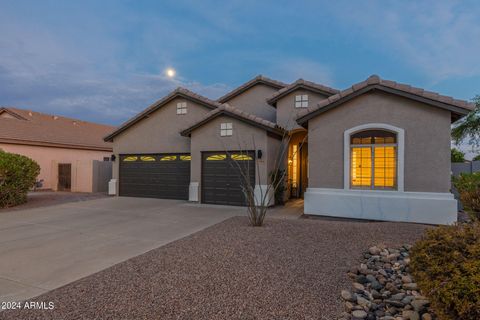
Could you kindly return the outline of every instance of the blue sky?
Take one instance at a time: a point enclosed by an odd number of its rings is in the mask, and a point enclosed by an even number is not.
[[[407,83],[463,99],[470,99],[480,92],[480,3],[476,1],[174,1],[47,1],[0,1],[0,105],[13,106],[116,125],[124,121],[176,87],[183,86],[214,99],[258,74],[289,82],[300,77],[342,89],[375,74],[384,78]],[[176,79],[168,79],[163,73],[168,66],[177,69]]]

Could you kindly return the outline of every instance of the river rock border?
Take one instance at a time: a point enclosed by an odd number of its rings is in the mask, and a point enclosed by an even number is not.
[[[436,318],[429,307],[430,301],[419,293],[417,286],[409,272],[409,255],[410,245],[405,245],[399,248],[390,248],[381,245],[371,247],[363,255],[363,261],[359,267],[354,267],[348,272],[348,276],[353,280],[352,290],[341,290],[341,296],[347,310],[338,319],[345,320],[359,320],[363,319],[370,320],[431,320]]]

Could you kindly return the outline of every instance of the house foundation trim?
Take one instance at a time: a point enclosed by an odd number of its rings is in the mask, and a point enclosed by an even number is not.
[[[421,223],[430,224],[442,224],[446,225],[451,224],[457,221],[457,202],[454,198],[453,194],[449,193],[411,192],[366,190],[352,190],[321,188],[308,188],[304,196],[304,214],[360,219]]]
[[[189,187],[189,201],[194,202],[198,202],[199,200],[199,183],[197,182],[190,182]]]

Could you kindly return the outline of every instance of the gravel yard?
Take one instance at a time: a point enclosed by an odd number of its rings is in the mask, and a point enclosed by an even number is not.
[[[342,220],[305,219],[293,220],[268,219],[265,227],[254,228],[247,225],[248,221],[246,217],[235,217],[187,237],[141,255],[93,275],[47,293],[32,300],[56,303],[54,310],[16,310],[0,312],[0,319],[329,319],[337,319],[344,307],[339,295],[341,290],[350,287],[351,283],[346,274],[350,267],[358,265],[363,251],[376,244],[395,246],[412,242],[420,236],[427,226],[415,224],[379,222],[361,222]]]

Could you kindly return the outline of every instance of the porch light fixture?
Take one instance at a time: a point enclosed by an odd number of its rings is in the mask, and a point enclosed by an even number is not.
[[[114,162],[116,158],[116,157],[113,153],[110,158],[112,162]]]
[[[260,159],[262,158],[262,150],[257,150],[257,158]]]

